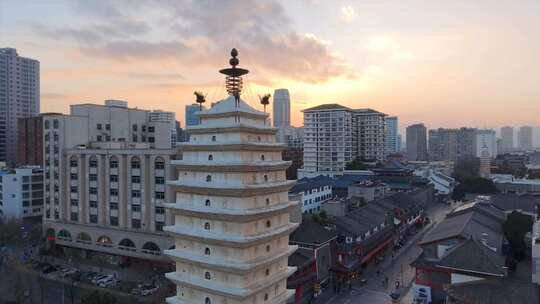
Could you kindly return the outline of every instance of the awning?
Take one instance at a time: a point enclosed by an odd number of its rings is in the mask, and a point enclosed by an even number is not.
[[[382,243],[372,250],[366,255],[362,258],[361,262],[362,264],[367,262],[370,260],[378,253],[393,241],[393,239],[394,238],[390,237]]]

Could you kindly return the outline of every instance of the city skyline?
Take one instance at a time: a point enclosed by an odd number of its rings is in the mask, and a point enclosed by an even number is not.
[[[194,102],[193,91],[201,88],[212,102],[225,96],[221,82],[214,77],[216,63],[223,63],[225,50],[237,46],[253,72],[247,77],[246,100],[258,107],[257,95],[269,93],[278,88],[288,88],[291,93],[291,121],[296,127],[302,124],[302,109],[325,103],[338,103],[354,108],[372,108],[400,117],[400,130],[413,123],[424,122],[429,128],[466,126],[499,128],[504,125],[539,125],[534,114],[540,112],[540,106],[534,102],[540,95],[532,72],[540,63],[534,56],[540,49],[540,40],[527,35],[527,28],[539,27],[538,2],[528,1],[518,3],[504,2],[479,7],[479,3],[410,1],[408,5],[310,1],[299,3],[238,1],[217,5],[206,2],[196,2],[188,8],[180,3],[159,2],[151,7],[143,1],[129,7],[121,2],[63,2],[34,3],[22,1],[0,3],[1,36],[7,47],[16,47],[21,55],[41,60],[42,66],[42,112],[68,112],[68,105],[87,101],[97,103],[112,98],[127,100],[136,107],[159,108],[176,112],[177,117],[184,117],[184,106]],[[220,35],[222,22],[236,35]],[[324,13],[326,24],[317,24]],[[484,115],[489,106],[491,115]],[[23,10],[25,14],[10,13]]]

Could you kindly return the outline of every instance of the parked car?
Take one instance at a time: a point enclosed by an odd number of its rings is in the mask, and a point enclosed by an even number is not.
[[[98,274],[92,278],[91,281],[93,284],[97,284],[98,281],[105,278],[106,276],[107,275]]]
[[[64,269],[63,269],[60,275],[63,278],[70,277],[74,275],[80,271],[74,268],[66,268]]]
[[[47,265],[49,266],[44,267],[42,271],[43,274],[46,274],[54,272],[58,270],[57,267],[56,267],[52,265]]]
[[[109,275],[105,277],[95,282],[98,287],[106,288],[107,287],[112,287],[116,285],[116,281],[114,277],[111,275]]]
[[[143,296],[147,296],[152,294],[158,291],[159,287],[150,284],[140,285],[140,294]]]

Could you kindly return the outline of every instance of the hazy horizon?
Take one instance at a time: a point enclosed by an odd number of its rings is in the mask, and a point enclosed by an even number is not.
[[[534,31],[540,27],[540,1],[475,1],[378,1],[374,2],[342,1],[331,2],[311,0],[290,2],[282,1],[135,1],[52,1],[48,2],[0,1],[0,47],[15,47],[21,56],[35,58],[41,62],[41,111],[68,113],[70,104],[85,102],[101,103],[106,99],[126,99],[132,107],[173,111],[184,126],[184,106],[194,101],[193,90],[201,90],[208,94],[208,101],[213,102],[224,97],[223,76],[216,71],[227,65],[230,49],[235,46],[239,50],[240,66],[250,69],[243,97],[258,108],[257,95],[272,93],[275,88],[288,88],[292,98],[291,117],[294,125],[302,125],[301,109],[323,103],[338,103],[355,108],[371,108],[399,117],[401,131],[409,124],[422,122],[429,128],[466,126],[498,129],[506,124],[516,127],[523,125],[540,126],[540,88],[537,73],[540,68],[540,38]],[[536,145],[540,143],[536,129]]]

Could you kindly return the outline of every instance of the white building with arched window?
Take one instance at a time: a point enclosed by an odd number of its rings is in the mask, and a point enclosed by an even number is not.
[[[84,104],[71,106],[71,115],[51,113],[43,114],[44,196],[43,227],[48,237],[53,237],[57,245],[79,249],[84,253],[91,251],[121,256],[164,261],[168,260],[162,253],[173,245],[172,239],[163,232],[163,227],[171,223],[172,217],[165,212],[164,203],[172,198],[172,192],[165,187],[165,181],[171,178],[170,162],[175,153],[170,144],[170,131],[167,123],[150,121],[149,116],[150,111],[129,108],[123,103],[107,101],[106,105]]]
[[[183,160],[173,160],[172,164],[176,169],[176,178],[167,183],[176,194],[176,202],[165,206],[175,218],[175,224],[164,229],[175,238],[175,248],[164,252],[176,262],[176,271],[165,275],[177,285],[177,295],[167,299],[168,303],[234,304],[239,303],[285,303],[295,292],[286,288],[286,278],[295,271],[295,267],[288,267],[288,258],[297,248],[289,244],[289,234],[299,225],[290,222],[289,211],[298,203],[289,201],[288,192],[295,182],[286,180],[285,171],[291,161],[282,161],[281,152],[285,145],[276,142],[275,135],[277,129],[270,126],[267,119],[268,114],[254,109],[241,99],[237,105],[234,96],[229,97],[198,113],[201,120],[199,125],[189,127],[190,141],[182,144]]]

